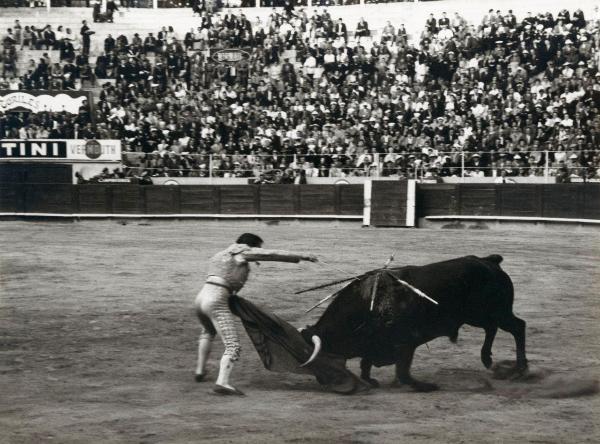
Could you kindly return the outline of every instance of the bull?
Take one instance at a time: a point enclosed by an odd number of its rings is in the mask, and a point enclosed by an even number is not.
[[[372,271],[354,280],[341,290],[316,323],[301,331],[304,341],[315,346],[307,366],[322,352],[347,359],[360,358],[361,378],[376,388],[380,384],[371,377],[372,365],[378,367],[396,364],[396,384],[405,384],[418,391],[430,391],[438,388],[435,384],[419,381],[411,376],[410,370],[416,348],[436,338],[446,336],[453,342],[457,341],[459,329],[465,324],[485,329],[485,338],[481,351],[481,361],[486,368],[492,367],[492,345],[498,328],[510,333],[514,338],[516,345],[516,370],[521,373],[527,369],[525,338],[526,322],[513,314],[514,289],[511,279],[501,268],[502,256],[491,255],[483,258],[468,256],[422,266],[409,266]],[[425,299],[424,295],[430,296],[437,304]]]

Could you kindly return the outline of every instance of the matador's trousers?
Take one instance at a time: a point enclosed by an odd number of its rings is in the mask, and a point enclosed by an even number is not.
[[[195,302],[196,311],[200,321],[202,329],[200,339],[206,339],[213,340],[218,332],[225,346],[224,356],[228,356],[233,361],[237,361],[240,356],[241,349],[239,337],[235,324],[234,317],[229,308],[228,300],[231,292],[226,288],[208,283],[206,283],[197,296]]]

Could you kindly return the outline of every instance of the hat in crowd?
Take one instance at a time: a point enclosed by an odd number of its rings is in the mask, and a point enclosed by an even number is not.
[[[565,42],[565,44],[573,44],[572,40],[568,39],[566,39]]]
[[[573,155],[569,156],[570,159],[576,159],[579,157],[575,154],[571,154]]]

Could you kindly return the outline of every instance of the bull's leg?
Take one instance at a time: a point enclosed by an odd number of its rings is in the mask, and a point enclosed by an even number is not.
[[[414,355],[415,349],[416,348],[408,347],[402,350],[398,356],[398,360],[396,364],[396,380],[394,385],[410,385],[415,391],[425,392],[434,391],[439,388],[436,384],[418,381],[411,376],[410,369]]]
[[[369,383],[372,387],[376,388],[379,387],[379,383],[376,379],[372,378],[371,378],[370,374],[372,366],[372,362],[366,358],[362,358],[360,363],[361,373],[361,379],[362,379]]]
[[[518,370],[523,371],[527,369],[527,361],[525,349],[526,326],[526,322],[512,314],[508,317],[500,320],[498,324],[500,328],[512,334],[515,340],[516,346],[516,366]]]
[[[489,326],[485,327],[485,334],[486,332],[484,343],[481,350],[481,360],[486,368],[490,368],[492,364],[492,345],[496,335],[497,331],[497,326]]]

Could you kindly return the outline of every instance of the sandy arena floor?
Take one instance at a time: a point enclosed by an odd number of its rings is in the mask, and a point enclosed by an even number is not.
[[[91,221],[70,223],[34,222],[0,222],[0,323],[0,443],[53,443],[294,442],[327,443],[333,442],[596,443],[600,441],[600,395],[577,396],[600,372],[600,234],[532,231],[365,229],[350,224],[308,223],[187,222]],[[210,394],[222,347],[218,344],[212,354],[210,381],[197,385],[193,380],[198,328],[191,304],[203,280],[207,258],[245,231],[254,231],[267,241],[266,247],[313,251],[328,263],[345,270],[362,271],[381,266],[393,251],[398,251],[396,264],[422,264],[463,255],[503,254],[503,268],[511,275],[516,289],[515,313],[527,321],[528,351],[532,372],[539,377],[532,382],[497,381],[480,363],[479,352],[485,334],[481,330],[463,326],[456,346],[443,337],[418,350],[412,370],[416,377],[441,384],[441,391],[423,394],[391,387],[393,367],[373,370],[382,385],[380,389],[353,396],[341,396],[323,391],[311,377],[266,372],[244,333],[242,360],[234,375],[237,385],[249,395],[245,398],[223,398]],[[323,264],[263,264],[257,268],[242,295],[275,312],[299,327],[313,322],[323,310],[318,309],[305,316],[304,311],[327,294],[327,290],[295,296],[293,291],[338,277],[340,273]],[[495,360],[515,359],[513,338],[499,330],[493,350]],[[352,361],[348,366],[358,372],[358,362]]]

